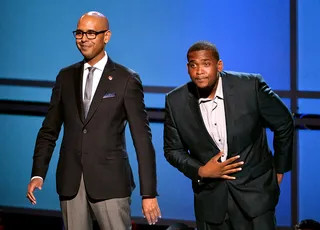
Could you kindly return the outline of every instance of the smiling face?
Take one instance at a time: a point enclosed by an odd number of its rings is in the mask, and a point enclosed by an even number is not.
[[[108,30],[109,28],[107,19],[103,15],[95,14],[87,14],[82,16],[79,21],[77,27],[78,31],[86,32],[90,31],[93,32],[97,32],[107,30],[106,32],[100,33],[96,35],[96,38],[92,39],[87,38],[86,34],[83,34],[83,37],[80,39],[76,39],[76,44],[79,50],[84,57],[87,62],[92,66],[102,59],[105,55],[104,50],[106,44],[109,40],[112,33]]]
[[[188,54],[188,62],[187,66],[190,77],[199,90],[205,90],[212,89],[213,91],[216,89],[218,81],[218,72],[222,71],[223,67],[223,61],[215,59],[211,50],[201,50],[197,51],[193,51]]]

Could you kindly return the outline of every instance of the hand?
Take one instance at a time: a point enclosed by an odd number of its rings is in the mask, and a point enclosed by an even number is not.
[[[219,158],[224,154],[220,151],[218,154],[208,161],[205,165],[200,167],[198,172],[199,176],[204,177],[215,178],[219,178],[231,180],[237,178],[229,176],[229,174],[235,173],[242,170],[240,166],[244,164],[243,160],[242,162],[232,163],[241,157],[239,155],[235,156],[223,162],[218,162]]]
[[[279,186],[282,181],[284,176],[284,174],[277,173],[277,179]]]
[[[157,198],[143,198],[142,201],[142,212],[144,216],[147,220],[150,226],[152,224],[154,225],[158,220],[158,218],[161,218],[161,214],[159,206],[157,200]]]
[[[28,189],[26,197],[28,198],[30,202],[34,205],[36,204],[36,199],[33,193],[36,188],[38,188],[40,190],[42,189],[43,181],[43,179],[39,178],[35,178],[31,180],[28,186]]]

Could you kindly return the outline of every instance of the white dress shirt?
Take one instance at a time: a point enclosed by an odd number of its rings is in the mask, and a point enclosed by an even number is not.
[[[95,69],[93,73],[92,91],[92,96],[90,99],[90,105],[91,103],[97,88],[103,72],[105,66],[108,60],[108,57],[106,52],[105,51],[105,56],[93,66],[91,66],[96,68]],[[91,67],[87,62],[86,64],[85,62],[83,72],[82,91],[82,100],[84,100],[84,95],[87,78],[87,77],[89,70],[88,68]]]
[[[217,88],[216,93],[213,99],[205,98],[199,98],[199,104],[203,120],[206,128],[211,137],[218,148],[223,152],[223,156],[220,158],[223,163],[227,158],[228,151],[227,136],[225,116],[224,100],[223,95],[222,80],[220,76],[219,76]]]

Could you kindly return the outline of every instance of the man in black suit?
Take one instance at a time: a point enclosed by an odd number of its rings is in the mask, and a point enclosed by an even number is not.
[[[280,99],[269,87],[260,75],[223,71],[223,63],[215,46],[207,41],[196,43],[189,48],[187,56],[188,60],[187,68],[192,81],[170,92],[166,97],[166,103],[164,133],[164,149],[166,160],[192,180],[194,195],[195,214],[198,230],[231,230],[268,230],[275,229],[275,208],[278,202],[279,194],[279,185],[285,172],[291,170],[292,158],[292,148],[294,128],[292,115]],[[274,133],[274,147],[275,151],[273,156],[267,144],[266,128],[270,128]]]
[[[107,18],[99,12],[89,12],[81,17],[74,33],[77,47],[83,56],[84,60],[63,69],[58,74],[52,93],[49,109],[37,137],[33,159],[32,176],[31,181],[28,186],[27,198],[35,205],[36,201],[33,193],[36,187],[41,189],[62,124],[64,125],[64,130],[56,176],[57,191],[59,195],[65,228],[69,230],[87,230],[92,228],[91,214],[93,214],[101,229],[131,229],[130,208],[130,195],[135,186],[126,148],[125,139],[125,128],[128,121],[134,143],[138,160],[143,213],[150,224],[155,224],[161,212],[157,204],[155,151],[152,142],[151,132],[145,108],[143,90],[141,81],[137,73],[111,60],[104,49],[110,38],[111,34]]]

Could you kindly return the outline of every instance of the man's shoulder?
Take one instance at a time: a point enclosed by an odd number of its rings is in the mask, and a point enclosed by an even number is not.
[[[76,69],[80,68],[83,64],[83,61],[78,61],[80,62],[77,62],[62,68],[60,71],[60,73],[68,72],[73,70]]]
[[[61,69],[61,70],[65,70],[79,68],[85,63],[83,61],[79,61],[79,62],[74,63],[67,66]]]
[[[175,97],[179,97],[184,94],[188,94],[189,90],[187,89],[189,88],[188,85],[193,83],[189,82],[185,84],[184,84],[173,89],[167,93],[167,97],[173,98]]]
[[[126,82],[133,79],[141,84],[142,84],[142,81],[138,73],[134,70],[126,66],[113,61],[112,60],[112,64],[114,68],[114,74],[117,76],[118,80],[123,81],[121,82]]]
[[[249,81],[258,79],[262,78],[260,74],[258,73],[248,73],[244,72],[228,71],[225,71],[221,72],[222,77],[224,77],[232,80],[239,81]]]
[[[138,73],[134,70],[128,67],[113,61],[112,61],[115,67],[116,71],[117,71],[122,74],[129,75],[138,75]]]

